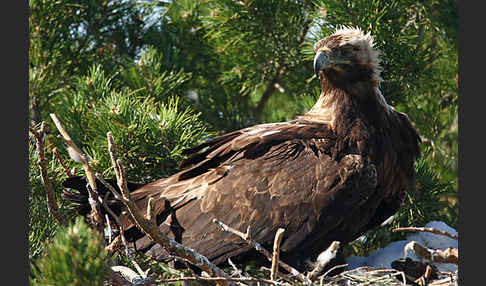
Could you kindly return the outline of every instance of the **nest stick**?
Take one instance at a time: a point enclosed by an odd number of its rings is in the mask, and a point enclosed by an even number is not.
[[[348,266],[348,264],[339,264],[341,265],[336,265],[332,267],[328,270],[322,275],[321,276],[320,275],[321,279],[325,277],[331,272],[336,269],[342,268]]]
[[[105,247],[105,251],[109,252],[107,253],[112,253],[116,250],[123,245],[123,244],[121,236],[116,236],[109,245]]]
[[[109,285],[120,286],[133,286],[134,284],[129,281],[125,278],[118,272],[110,268],[106,273],[106,277],[111,284]]]
[[[310,280],[314,280],[323,270],[326,265],[334,258],[335,258],[338,250],[340,246],[340,242],[338,241],[333,241],[328,248],[324,251],[320,253],[316,260],[316,263],[314,269],[310,272],[309,272],[307,276]]]
[[[285,230],[283,228],[279,228],[276,233],[274,240],[273,251],[271,269],[270,278],[272,281],[276,280],[278,271],[278,265],[280,249],[280,246],[283,236]]]
[[[56,197],[54,193],[52,183],[49,178],[47,173],[46,166],[44,151],[42,140],[45,133],[46,124],[44,121],[41,123],[41,127],[39,131],[34,130],[33,128],[29,127],[29,131],[32,133],[36,140],[36,149],[38,156],[37,164],[40,170],[42,183],[46,192],[46,196],[47,206],[49,214],[53,215],[56,220],[62,225],[66,225],[65,221],[62,219]]]
[[[200,276],[196,277],[183,277],[157,280],[156,283],[173,283],[181,281],[206,281],[217,282],[221,281],[221,282],[225,281],[240,282],[253,282],[269,284],[276,285],[288,285],[285,283],[283,283],[271,280],[251,277],[232,277],[228,278],[220,277],[203,277]]]
[[[414,241],[410,241],[405,247],[405,251],[411,250],[418,256],[424,259],[428,260],[432,262],[459,264],[459,256],[457,248],[448,248],[444,250],[440,250],[430,249]]]
[[[62,125],[60,121],[54,113],[51,113],[50,116],[51,117],[62,136],[59,136],[68,147],[68,150],[73,160],[78,161],[82,164],[86,174],[90,188],[88,188],[89,201],[91,208],[91,215],[94,224],[98,230],[102,232],[104,227],[103,218],[102,219],[99,203],[95,178],[91,169],[88,162],[88,157],[78,148]]]
[[[67,167],[62,160],[62,159],[59,154],[57,150],[57,148],[53,148],[53,154],[56,158],[62,167],[64,172],[68,178],[72,177],[74,176],[74,172],[72,173]]]
[[[221,229],[221,230],[229,232],[234,234],[238,236],[247,242],[251,246],[261,253],[270,261],[272,261],[272,255],[269,251],[264,248],[257,242],[251,239],[250,236],[249,228],[247,229],[247,233],[245,234],[231,227],[216,219],[213,219],[213,222],[217,224]],[[312,283],[307,277],[291,266],[280,260],[278,262],[280,266],[303,282],[308,285],[312,285]]]
[[[396,228],[391,231],[396,232],[402,231],[407,232],[428,232],[436,234],[445,236],[453,239],[458,240],[458,236],[454,235],[444,231],[438,230],[433,228],[419,227],[402,227],[400,228]]]

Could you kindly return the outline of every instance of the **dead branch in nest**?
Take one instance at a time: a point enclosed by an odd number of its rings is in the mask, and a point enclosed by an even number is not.
[[[124,286],[139,286],[146,285],[144,286],[156,285],[154,280],[150,278],[142,277],[135,272],[131,269],[125,266],[119,266],[113,266],[109,269],[108,274],[108,279],[115,280],[113,285],[119,286],[117,285]]]
[[[256,278],[252,277],[238,277],[240,278],[232,277],[227,278],[221,277],[203,277],[199,276],[197,277],[186,277],[174,278],[158,280],[157,279],[156,283],[172,283],[182,281],[200,281],[221,282],[227,281],[238,282],[253,282],[270,284],[275,285],[289,285],[289,284],[276,281],[272,280]]]
[[[361,283],[357,284],[357,286],[362,286],[373,285],[373,283],[383,281],[389,278],[390,278],[401,275],[403,278],[404,276],[404,274],[400,272],[395,272],[397,273],[392,273],[382,276],[384,277],[379,277],[365,281]],[[406,285],[406,282],[403,282],[404,285]]]
[[[54,113],[51,113],[50,116],[51,117],[62,136],[58,136],[68,147],[68,151],[72,159],[76,161],[81,163],[85,171],[90,187],[88,187],[89,203],[91,207],[91,216],[94,224],[98,231],[103,232],[104,224],[99,205],[99,200],[97,192],[96,182],[88,162],[88,157],[78,148],[62,125],[60,121]]]
[[[276,280],[278,271],[278,264],[279,258],[280,246],[283,236],[283,234],[285,230],[283,228],[279,228],[276,233],[274,240],[273,251],[271,269],[270,279],[273,281]]]
[[[393,269],[378,269],[371,267],[365,266],[360,267],[356,268],[350,270],[344,271],[337,275],[330,277],[325,277],[321,276],[320,285],[330,285],[334,286],[341,285],[358,285],[362,286],[369,285],[377,285],[402,286],[406,285],[406,278],[403,272]],[[399,278],[399,277],[402,277],[401,282]]]
[[[56,197],[54,193],[52,183],[49,178],[47,173],[44,153],[42,141],[45,134],[45,129],[46,125],[43,120],[39,131],[34,130],[33,128],[29,127],[29,130],[36,139],[36,149],[38,156],[37,164],[40,170],[42,183],[46,192],[46,196],[47,206],[49,214],[53,215],[56,220],[62,225],[66,226],[66,222],[62,219]]]
[[[458,240],[458,236],[454,235],[444,231],[438,230],[433,228],[419,227],[402,227],[400,228],[396,228],[391,231],[396,232],[402,231],[409,232],[427,232],[436,234],[446,236],[453,239]]]
[[[433,281],[431,281],[428,285],[433,286],[431,285],[438,286],[443,286],[458,285],[453,283],[456,282],[457,282],[457,272],[454,276],[454,274],[452,274],[448,277],[441,279]]]
[[[107,272],[105,277],[106,279],[110,284],[110,285],[119,286],[133,286],[135,285],[128,280],[118,271],[116,271],[110,268]]]
[[[64,163],[57,150],[57,148],[53,148],[52,153],[53,151],[53,156],[56,157],[56,158],[63,169],[64,172],[68,178],[72,177],[74,176],[74,172],[71,172]]]
[[[321,285],[322,283],[322,279],[326,277],[328,274],[334,270],[348,266],[348,264],[339,264],[341,265],[337,265],[332,267],[323,274],[324,275],[319,276],[319,277],[321,280]]]
[[[256,250],[261,253],[271,262],[272,260],[272,254],[258,243],[250,238],[250,230],[249,226],[245,234],[231,227],[216,219],[213,219],[213,222],[217,224],[221,229],[221,230],[229,232],[234,234],[238,236],[247,242],[251,246]],[[312,282],[305,276],[296,269],[280,260],[278,260],[279,265],[287,271],[292,275],[296,277],[302,282],[308,285],[312,285]]]
[[[120,200],[121,199],[121,195],[113,188],[111,184],[110,184],[105,180],[103,179],[99,173],[96,173],[95,175],[98,180],[106,187],[112,192],[116,199]],[[119,226],[121,226],[121,223],[119,218],[109,207],[106,203],[106,199],[103,199],[102,204],[105,210],[110,214],[117,224]],[[105,194],[108,195],[109,193]]]
[[[414,241],[410,241],[404,248],[406,252],[410,250],[414,252],[418,256],[424,259],[428,260],[432,262],[458,264],[459,260],[458,253],[458,248],[448,248],[444,250],[436,250],[425,247]]]
[[[316,263],[314,269],[310,272],[308,273],[307,278],[311,280],[314,280],[321,272],[324,268],[332,259],[336,257],[336,254],[340,246],[340,242],[338,241],[333,241],[327,249],[321,253],[319,255],[316,260]]]
[[[222,284],[232,283],[227,279],[231,278],[221,269],[209,261],[209,259],[191,249],[187,248],[173,240],[169,238],[163,233],[159,229],[155,221],[155,215],[153,212],[153,200],[149,199],[147,210],[148,214],[146,216],[142,215],[135,203],[131,200],[129,190],[128,190],[125,172],[121,165],[121,160],[117,159],[113,138],[111,132],[108,132],[107,135],[109,152],[115,172],[117,183],[121,191],[121,201],[128,209],[137,227],[143,231],[150,239],[164,247],[170,252],[182,258],[186,259],[213,277],[221,277],[225,280],[221,280]]]
[[[121,236],[118,236],[113,239],[113,240],[109,245],[105,247],[105,251],[109,252],[107,253],[112,253],[118,249],[123,245],[122,241]]]

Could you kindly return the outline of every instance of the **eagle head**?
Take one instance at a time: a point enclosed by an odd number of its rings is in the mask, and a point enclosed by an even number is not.
[[[314,60],[314,70],[318,78],[322,80],[322,77],[335,84],[350,84],[365,81],[370,81],[376,85],[381,81],[378,51],[373,49],[374,44],[373,39],[370,33],[365,34],[358,28],[350,28],[346,27],[337,29],[333,34],[317,42],[314,46],[315,57]]]

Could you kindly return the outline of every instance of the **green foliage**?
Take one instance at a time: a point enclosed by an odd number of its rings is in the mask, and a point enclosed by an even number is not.
[[[163,65],[163,56],[153,46],[149,46],[141,51],[141,56],[138,64],[134,66],[133,61],[129,60],[122,71],[120,80],[124,85],[137,92],[137,97],[151,97],[158,101],[163,101],[172,95],[180,91],[182,85],[190,79],[190,74],[186,73],[181,69],[177,71],[167,70]]]
[[[151,26],[144,23],[152,12],[152,6],[140,6],[134,1],[102,1],[80,0],[57,1],[41,0],[30,0],[29,5],[29,78],[30,118],[36,124],[43,120],[49,112],[54,112],[63,96],[58,91],[63,90],[71,85],[73,76],[85,74],[96,63],[100,64],[109,74],[115,71],[124,61],[126,57],[133,58],[137,56],[143,46],[151,43],[153,38]]]
[[[201,94],[202,103],[212,110],[220,110],[223,117],[233,117],[235,112],[238,116],[232,122],[238,122],[235,127],[240,127],[261,122],[285,120],[295,114],[290,114],[295,97],[301,95],[303,91],[309,88],[306,82],[301,80],[309,75],[309,67],[302,60],[301,48],[312,19],[307,16],[312,6],[310,2],[299,1],[227,1],[207,2],[211,12],[203,16],[202,26],[209,43],[214,49],[220,58],[220,74],[216,80],[224,90],[220,96],[226,98],[216,98],[211,94],[211,101]],[[274,94],[279,97],[277,110],[282,112],[273,113],[274,106],[268,102]],[[227,97],[231,97],[231,102],[227,103]]]
[[[78,217],[73,225],[59,231],[48,247],[45,254],[31,265],[32,274],[31,285],[99,285],[103,285],[103,280],[108,267],[107,258],[107,254],[104,248],[103,238],[90,229],[90,227],[84,223],[82,218]]]
[[[73,138],[91,158],[92,167],[107,176],[114,176],[109,157],[106,134],[111,131],[122,160],[127,163],[126,170],[129,179],[137,181],[151,180],[169,175],[175,171],[178,163],[182,158],[182,150],[199,142],[207,136],[206,129],[196,114],[188,107],[181,107],[179,100],[173,93],[179,82],[183,82],[186,76],[180,72],[176,82],[168,72],[152,69],[150,78],[134,75],[135,63],[126,70],[125,78],[132,73],[131,82],[135,90],[127,86],[117,89],[113,76],[108,78],[100,66],[94,66],[87,76],[78,77],[73,89],[66,92],[63,104],[64,108],[59,110],[57,114]],[[166,90],[164,86],[167,81],[171,81],[170,89]],[[154,65],[159,64],[155,61],[151,61]]]

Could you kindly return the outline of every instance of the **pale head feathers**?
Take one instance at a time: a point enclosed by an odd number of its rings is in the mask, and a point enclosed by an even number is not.
[[[338,46],[351,45],[357,49],[356,54],[356,58],[359,64],[367,65],[374,71],[373,78],[377,83],[383,81],[380,75],[381,69],[378,50],[374,49],[375,42],[373,37],[370,32],[364,33],[359,27],[351,27],[343,26],[338,28],[337,28],[333,34],[317,42],[314,46],[314,51],[317,52],[317,50],[333,42]]]

